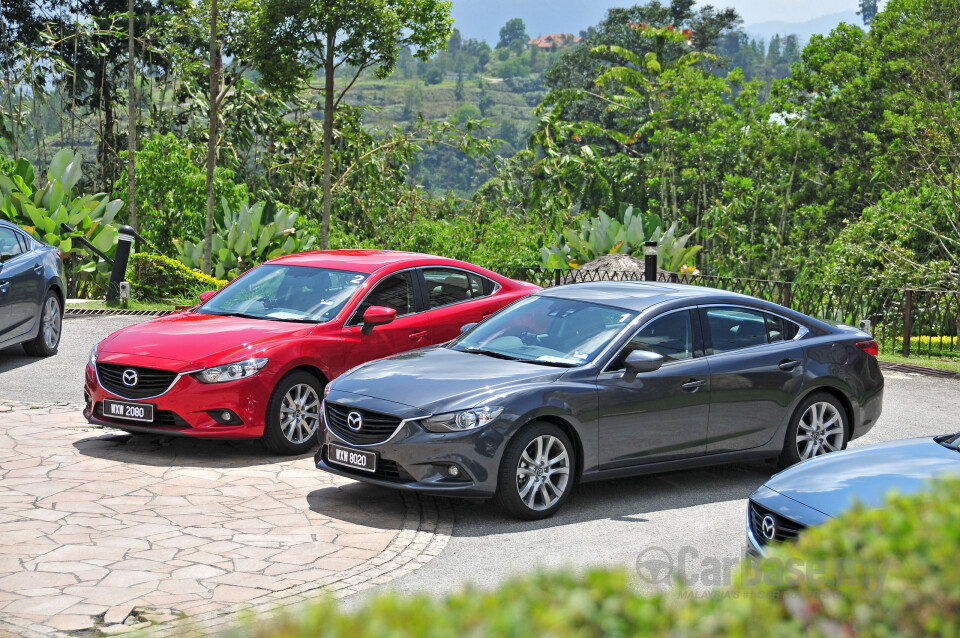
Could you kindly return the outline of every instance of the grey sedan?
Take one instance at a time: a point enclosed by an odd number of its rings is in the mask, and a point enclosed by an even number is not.
[[[838,327],[751,297],[708,288],[662,283],[601,282],[548,288],[514,303],[446,345],[364,364],[344,374],[327,386],[317,468],[385,486],[440,495],[493,498],[510,514],[525,519],[545,518],[561,507],[577,483],[747,459],[778,459],[783,466],[840,449],[872,427],[881,413],[883,381],[876,358],[877,344],[867,334],[846,326]]]
[[[55,248],[32,237],[13,224],[0,219],[0,349],[21,343],[28,354],[36,356],[50,356],[56,354],[60,341],[65,294],[65,281],[64,268],[59,251]]]

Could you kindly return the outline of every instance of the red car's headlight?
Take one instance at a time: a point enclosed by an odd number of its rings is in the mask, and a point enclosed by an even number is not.
[[[198,372],[193,375],[202,382],[210,384],[231,381],[246,378],[252,376],[261,370],[268,362],[269,358],[255,358],[242,361],[207,368]]]

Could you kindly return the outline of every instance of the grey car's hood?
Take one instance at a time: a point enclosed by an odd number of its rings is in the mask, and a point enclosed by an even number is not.
[[[942,476],[960,476],[960,452],[940,445],[931,436],[884,443],[820,456],[787,469],[768,480],[765,486],[781,494],[830,516],[836,516],[859,502],[869,507],[881,506],[888,492],[895,490],[902,494],[909,494],[923,489],[929,480]]]
[[[363,364],[340,376],[331,383],[330,399],[335,401],[337,392],[347,392],[371,397],[418,408],[427,412],[471,408],[497,398],[520,384],[552,382],[562,376],[566,369],[500,359],[484,355],[467,353],[444,348],[435,348],[410,352]]]

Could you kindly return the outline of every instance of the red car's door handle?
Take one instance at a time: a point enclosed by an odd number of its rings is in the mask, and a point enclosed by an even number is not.
[[[425,330],[420,331],[414,331],[409,334],[409,340],[417,341],[427,336],[428,332]]]

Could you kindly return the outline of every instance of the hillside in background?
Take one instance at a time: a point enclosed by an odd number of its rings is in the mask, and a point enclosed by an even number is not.
[[[750,37],[767,41],[776,35],[784,36],[790,34],[796,35],[801,42],[807,42],[813,34],[827,34],[842,22],[862,26],[862,21],[855,11],[850,10],[822,16],[803,22],[772,21],[752,24],[744,26],[743,29]]]

